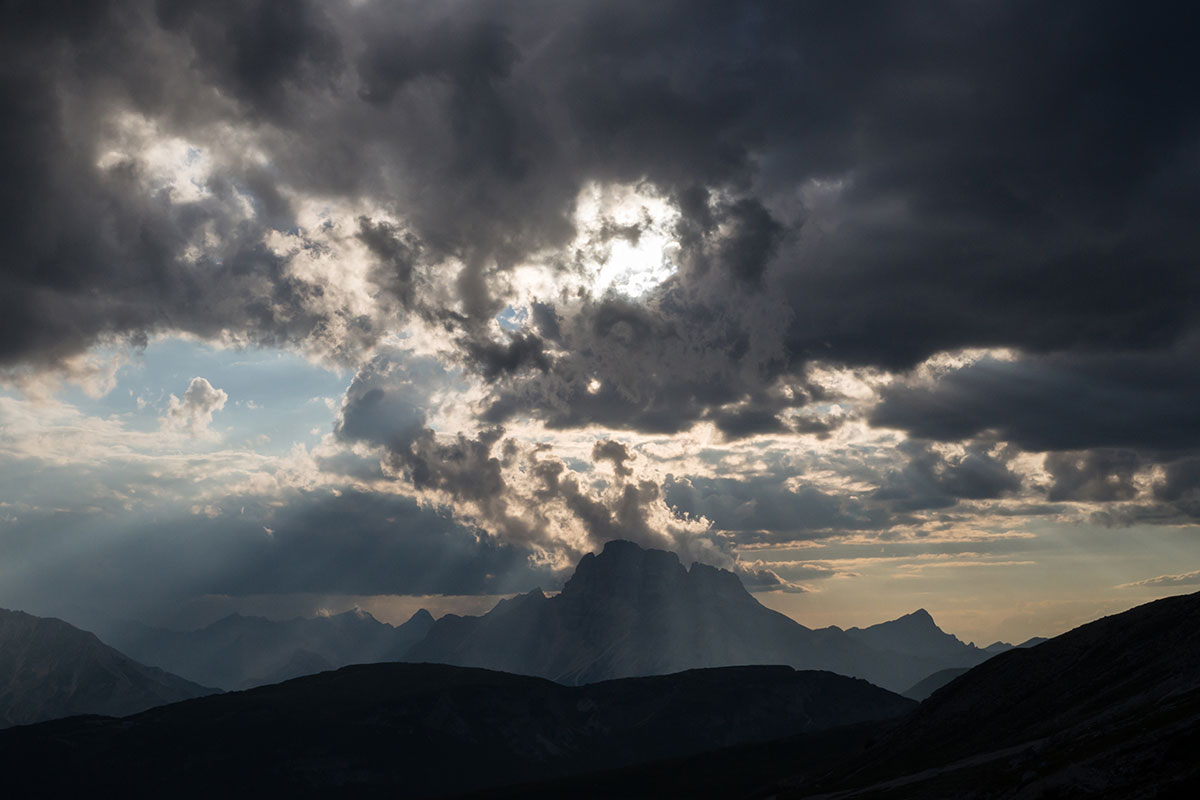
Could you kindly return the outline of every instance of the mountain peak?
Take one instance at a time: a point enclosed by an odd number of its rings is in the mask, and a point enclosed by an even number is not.
[[[606,542],[602,549],[602,555],[616,554],[627,551],[641,551],[644,549],[632,541],[620,539],[613,539]]]
[[[58,618],[44,618],[17,611],[0,611],[0,675],[0,728],[81,714],[127,715],[158,705],[199,696],[214,691],[161,670],[145,666],[107,645],[90,632],[77,628]]]
[[[563,587],[562,596],[570,598],[590,594],[635,594],[651,586],[662,586],[686,579],[687,573],[675,552],[644,548],[628,540],[612,540],[607,542],[599,555],[587,554],[579,562],[574,573]]]
[[[699,562],[694,562],[689,571],[689,579],[693,586],[702,588],[712,594],[732,599],[752,599],[750,594],[736,574],[730,571]]]
[[[419,608],[407,621],[409,624],[414,622],[423,625],[429,623],[433,623],[435,620],[432,614],[425,608]]]
[[[937,626],[931,614],[925,608],[920,608],[912,612],[899,618],[894,621],[909,621],[915,623],[919,623]]]
[[[937,654],[950,658],[966,659],[968,663],[978,659],[983,651],[965,644],[955,636],[940,629],[929,612],[923,607],[898,618],[864,628],[850,628],[846,633],[875,648],[914,655],[920,653]]]

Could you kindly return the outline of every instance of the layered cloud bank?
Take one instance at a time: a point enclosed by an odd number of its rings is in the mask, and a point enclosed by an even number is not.
[[[1,69],[4,268],[0,269],[0,444],[8,456],[69,481],[56,506],[39,487],[5,497],[11,548],[54,506],[104,529],[250,516],[249,529],[269,529],[292,591],[476,594],[528,588],[616,535],[738,569],[755,587],[798,592],[862,572],[853,547],[876,542],[926,542],[925,555],[971,552],[976,563],[1015,564],[1006,543],[1061,526],[1192,525],[1200,514],[1200,273],[1196,264],[1200,127],[1190,14],[1105,3],[730,4],[586,2],[159,2],[9,3]],[[181,339],[228,353],[287,351],[337,375],[345,392],[328,400],[318,435],[288,433],[290,449],[268,452],[261,421],[227,433],[221,422],[253,398],[198,372],[128,391],[162,420],[154,429],[60,394],[77,385],[93,399],[118,395],[156,343]],[[354,557],[342,562],[308,538],[325,509],[353,495],[382,516],[333,541],[394,561],[411,540],[409,519],[431,514],[446,543],[402,558],[439,567],[381,583]],[[285,591],[249,567],[190,578],[184,593]],[[194,453],[195,483],[166,478],[179,447]],[[840,542],[839,559],[797,558],[795,547]],[[73,458],[46,445],[48,431],[85,440]],[[91,446],[135,433],[122,451]],[[23,564],[55,562],[34,547]],[[155,492],[129,492],[158,474]]]

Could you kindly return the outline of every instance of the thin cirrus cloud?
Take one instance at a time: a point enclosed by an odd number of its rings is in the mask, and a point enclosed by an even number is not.
[[[1181,574],[1163,575],[1119,585],[1115,588],[1135,588],[1167,586],[1166,587],[1200,585],[1200,570]]]

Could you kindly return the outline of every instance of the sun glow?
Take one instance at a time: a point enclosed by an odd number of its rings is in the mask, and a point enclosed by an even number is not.
[[[639,297],[652,290],[676,272],[679,246],[674,237],[674,229],[679,218],[679,211],[648,184],[606,184],[591,183],[582,190],[577,201],[575,219],[578,235],[573,247],[576,257],[587,283],[587,290],[595,296],[615,292],[631,297]]]

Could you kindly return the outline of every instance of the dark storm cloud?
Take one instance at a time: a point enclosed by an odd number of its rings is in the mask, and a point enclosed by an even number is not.
[[[886,391],[871,417],[872,424],[903,429],[913,435],[938,440],[961,440],[987,430],[1030,451],[1086,449],[1092,447],[1150,448],[1167,451],[1200,447],[1200,407],[1194,401],[1200,389],[1200,352],[1193,344],[1166,352],[1070,355],[1024,358],[1013,361],[986,359],[953,371],[931,384],[901,382]]]
[[[53,360],[78,351],[100,338],[115,335],[143,339],[148,332],[173,328],[211,337],[228,330],[268,345],[300,340],[322,327],[322,316],[309,310],[310,289],[286,274],[281,259],[262,246],[260,225],[242,223],[230,209],[235,187],[278,226],[289,225],[287,209],[270,177],[253,171],[215,176],[208,197],[175,203],[165,191],[145,192],[145,166],[129,159],[98,167],[104,137],[114,129],[111,115],[122,110],[161,115],[168,128],[216,102],[189,69],[186,47],[171,52],[146,4],[57,4],[11,3],[7,5],[0,92],[7,114],[0,132],[0,169],[6,177],[0,192],[0,239],[6,252],[0,282],[0,364]],[[206,231],[220,237],[220,246],[194,260],[184,256],[189,246]]]
[[[1196,495],[1200,500],[1200,456],[1181,459],[1166,465],[1164,479],[1155,488],[1155,495],[1158,499],[1171,502],[1180,500],[1189,495]]]
[[[105,338],[177,330],[284,345],[334,336],[323,348],[348,360],[378,340],[383,322],[336,309],[262,244],[264,232],[294,227],[290,196],[309,194],[395,208],[404,225],[363,220],[356,233],[379,261],[373,276],[383,309],[410,307],[449,326],[466,360],[494,384],[488,422],[531,413],[556,428],[595,425],[670,434],[710,419],[730,438],[787,428],[787,412],[813,399],[799,387],[812,360],[902,370],[939,351],[1004,345],[1024,354],[1010,367],[990,362],[955,371],[929,388],[902,383],[888,393],[872,420],[930,439],[969,439],[987,430],[1031,450],[1185,448],[1200,445],[1194,405],[1196,371],[1180,351],[1198,322],[1200,235],[1200,112],[1194,12],[1177,4],[1137,9],[1111,2],[967,4],[597,2],[395,3],[172,2],[113,4],[8,3],[0,72],[3,271],[0,275],[0,362],[51,362]],[[541,332],[496,342],[486,329],[507,303],[500,275],[527,257],[571,242],[575,197],[588,182],[641,182],[680,207],[678,274],[639,301],[548,296],[533,316]],[[114,112],[143,114],[167,134],[199,139],[217,158],[209,196],[186,202],[147,189],[137,159],[97,167]],[[418,266],[454,272],[450,292],[419,301]],[[247,158],[214,131],[219,122],[235,126],[261,150],[265,164]],[[184,256],[209,230],[220,242],[195,260]],[[250,220],[231,212],[242,195],[256,211]]]
[[[358,236],[376,258],[374,278],[376,284],[389,292],[405,306],[411,305],[414,298],[415,267],[419,258],[420,244],[412,234],[406,234],[387,222],[376,222],[365,216],[360,218]]]
[[[762,312],[777,303],[790,322],[770,334],[780,347],[763,369],[736,377],[748,389],[800,374],[809,359],[903,369],[938,351],[970,346],[1009,346],[1035,353],[1069,353],[1090,360],[1088,369],[1118,372],[1126,360],[1163,355],[1194,327],[1199,285],[1193,259],[1200,239],[1187,219],[1196,206],[1198,114],[1172,100],[1195,90],[1188,21],[1159,11],[1131,16],[1109,4],[1013,4],[988,10],[925,2],[860,14],[851,4],[746,9],[728,24],[724,45],[705,37],[718,12],[672,27],[665,6],[623,19],[597,14],[606,24],[581,37],[578,65],[609,47],[629,59],[611,80],[580,81],[592,105],[574,116],[581,137],[654,130],[643,138],[643,174],[673,190],[681,209],[682,273],[647,304],[658,323],[632,325],[626,342],[595,327],[587,341],[577,333],[550,382],[589,372],[602,384],[599,393],[551,390],[558,403],[542,412],[556,426],[603,424],[665,433],[712,414],[733,435],[776,428],[771,413],[717,411],[734,398],[687,390],[686,375],[733,374],[740,346],[762,331]],[[730,337],[724,347],[698,335],[703,367],[687,370],[662,342],[706,314]],[[609,347],[636,358],[649,346],[659,370],[642,370],[631,387],[612,360],[586,357]],[[739,296],[711,283],[720,272],[761,281],[762,295]],[[1180,401],[1187,396],[1187,377],[1162,375],[1164,391]],[[530,399],[516,389],[499,395],[496,418]],[[745,41],[756,45],[734,68],[721,57]],[[754,192],[728,207],[711,190],[742,191],[745,184]],[[713,88],[704,101],[688,93],[700,77]],[[637,49],[652,29],[658,62]],[[673,163],[697,170],[691,182],[669,172]],[[624,147],[609,150],[613,167],[634,156]],[[684,131],[673,125],[699,116],[711,123]],[[781,239],[784,227],[803,226],[806,238]],[[754,151],[762,171],[754,175],[741,154]],[[656,143],[675,139],[679,152],[659,153]],[[604,35],[614,28],[627,35],[620,48]],[[711,145],[705,167],[687,160]],[[709,242],[726,217],[724,240]],[[806,186],[815,198],[796,200]]]
[[[733,532],[774,531],[789,534],[801,534],[798,538],[813,538],[846,531],[875,530],[886,526],[889,516],[882,507],[870,508],[859,499],[828,494],[810,486],[801,486],[794,490],[784,485],[787,477],[771,475],[744,479],[692,477],[686,478],[669,476],[664,484],[664,499],[678,513],[706,517],[719,530]]]
[[[409,359],[399,363],[382,354],[360,370],[347,392],[334,432],[345,443],[363,442],[382,447],[382,462],[395,474],[402,474],[416,489],[442,492],[456,503],[474,503],[482,520],[513,540],[530,541],[535,532],[509,512],[511,499],[500,461],[491,451],[504,434],[501,428],[487,429],[473,437],[461,433],[452,439],[438,438],[425,420],[430,395],[446,377],[440,366],[431,360]]]
[[[627,462],[632,461],[635,457],[623,443],[611,440],[600,440],[595,443],[592,450],[592,459],[597,462],[604,461],[611,462],[615,474],[622,479],[630,477],[633,473],[631,468],[627,466]]]
[[[757,199],[743,199],[734,204],[729,211],[732,230],[722,243],[719,255],[719,262],[739,279],[751,283],[759,283],[770,259],[774,254],[783,228]]]
[[[673,281],[657,297],[640,302],[613,295],[550,308],[541,315],[554,315],[556,353],[546,374],[527,374],[497,385],[486,419],[497,422],[532,413],[553,429],[596,425],[661,433],[685,431],[700,420],[711,419],[730,438],[786,429],[775,416],[787,408],[804,403],[814,395],[797,379],[790,397],[765,384],[779,376],[777,341],[753,336],[745,321],[721,305],[739,293],[733,288],[706,298]]]
[[[943,455],[926,443],[910,440],[897,445],[899,460],[868,463],[848,460],[837,468],[837,472],[859,484],[879,487],[868,491],[817,486],[804,480],[792,466],[777,465],[765,473],[740,477],[669,476],[663,485],[664,499],[677,515],[704,516],[719,531],[734,534],[738,543],[765,542],[778,543],[858,532],[876,532],[899,526],[941,524],[954,517],[989,512],[979,502],[1017,496],[1022,491],[1022,481],[1008,463],[1017,451],[987,443],[969,443],[962,452]],[[1042,506],[1019,512],[1043,514],[1060,509]]]
[[[230,92],[252,110],[274,115],[282,113],[291,93],[328,80],[337,70],[341,56],[340,46],[320,3],[289,0],[157,0],[154,4],[157,20],[164,30],[180,36],[193,49],[195,66],[207,81]]]
[[[491,341],[468,341],[465,345],[466,352],[470,358],[478,367],[485,380],[492,381],[503,374],[516,372],[524,368],[534,368],[545,372],[549,367],[542,340],[534,334],[509,334],[507,345]]]
[[[888,506],[896,510],[911,511],[946,508],[954,505],[961,499],[979,500],[992,499],[1015,492],[1021,488],[1021,479],[1010,469],[1003,456],[990,454],[988,445],[971,444],[962,456],[947,458],[940,455],[921,442],[910,440],[899,444],[898,449],[908,457],[904,466],[881,477],[882,487],[873,493],[873,500],[888,501]]]
[[[447,375],[436,363],[427,359],[396,359],[382,354],[360,370],[347,392],[334,433],[345,443],[363,443],[379,446],[379,457],[392,476],[400,476],[417,490],[433,492],[452,501],[458,514],[502,536],[506,542],[528,548],[545,547],[552,551],[571,547],[553,537],[557,510],[561,508],[569,521],[579,524],[595,547],[617,537],[656,547],[672,547],[669,531],[656,530],[650,521],[650,506],[662,496],[655,482],[631,480],[633,471],[627,464],[634,458],[623,445],[612,441],[596,442],[592,458],[611,461],[622,485],[609,495],[597,494],[544,446],[529,446],[505,436],[503,427],[487,427],[470,435],[440,436],[426,424],[429,399]],[[329,463],[330,470],[345,470],[343,463]]]
[[[1137,455],[1131,451],[1111,450],[1103,449],[1081,453],[1059,452],[1047,454],[1044,467],[1052,475],[1053,480],[1046,497],[1053,502],[1066,500],[1101,501],[1130,500],[1138,494],[1133,479],[1140,465]]]

